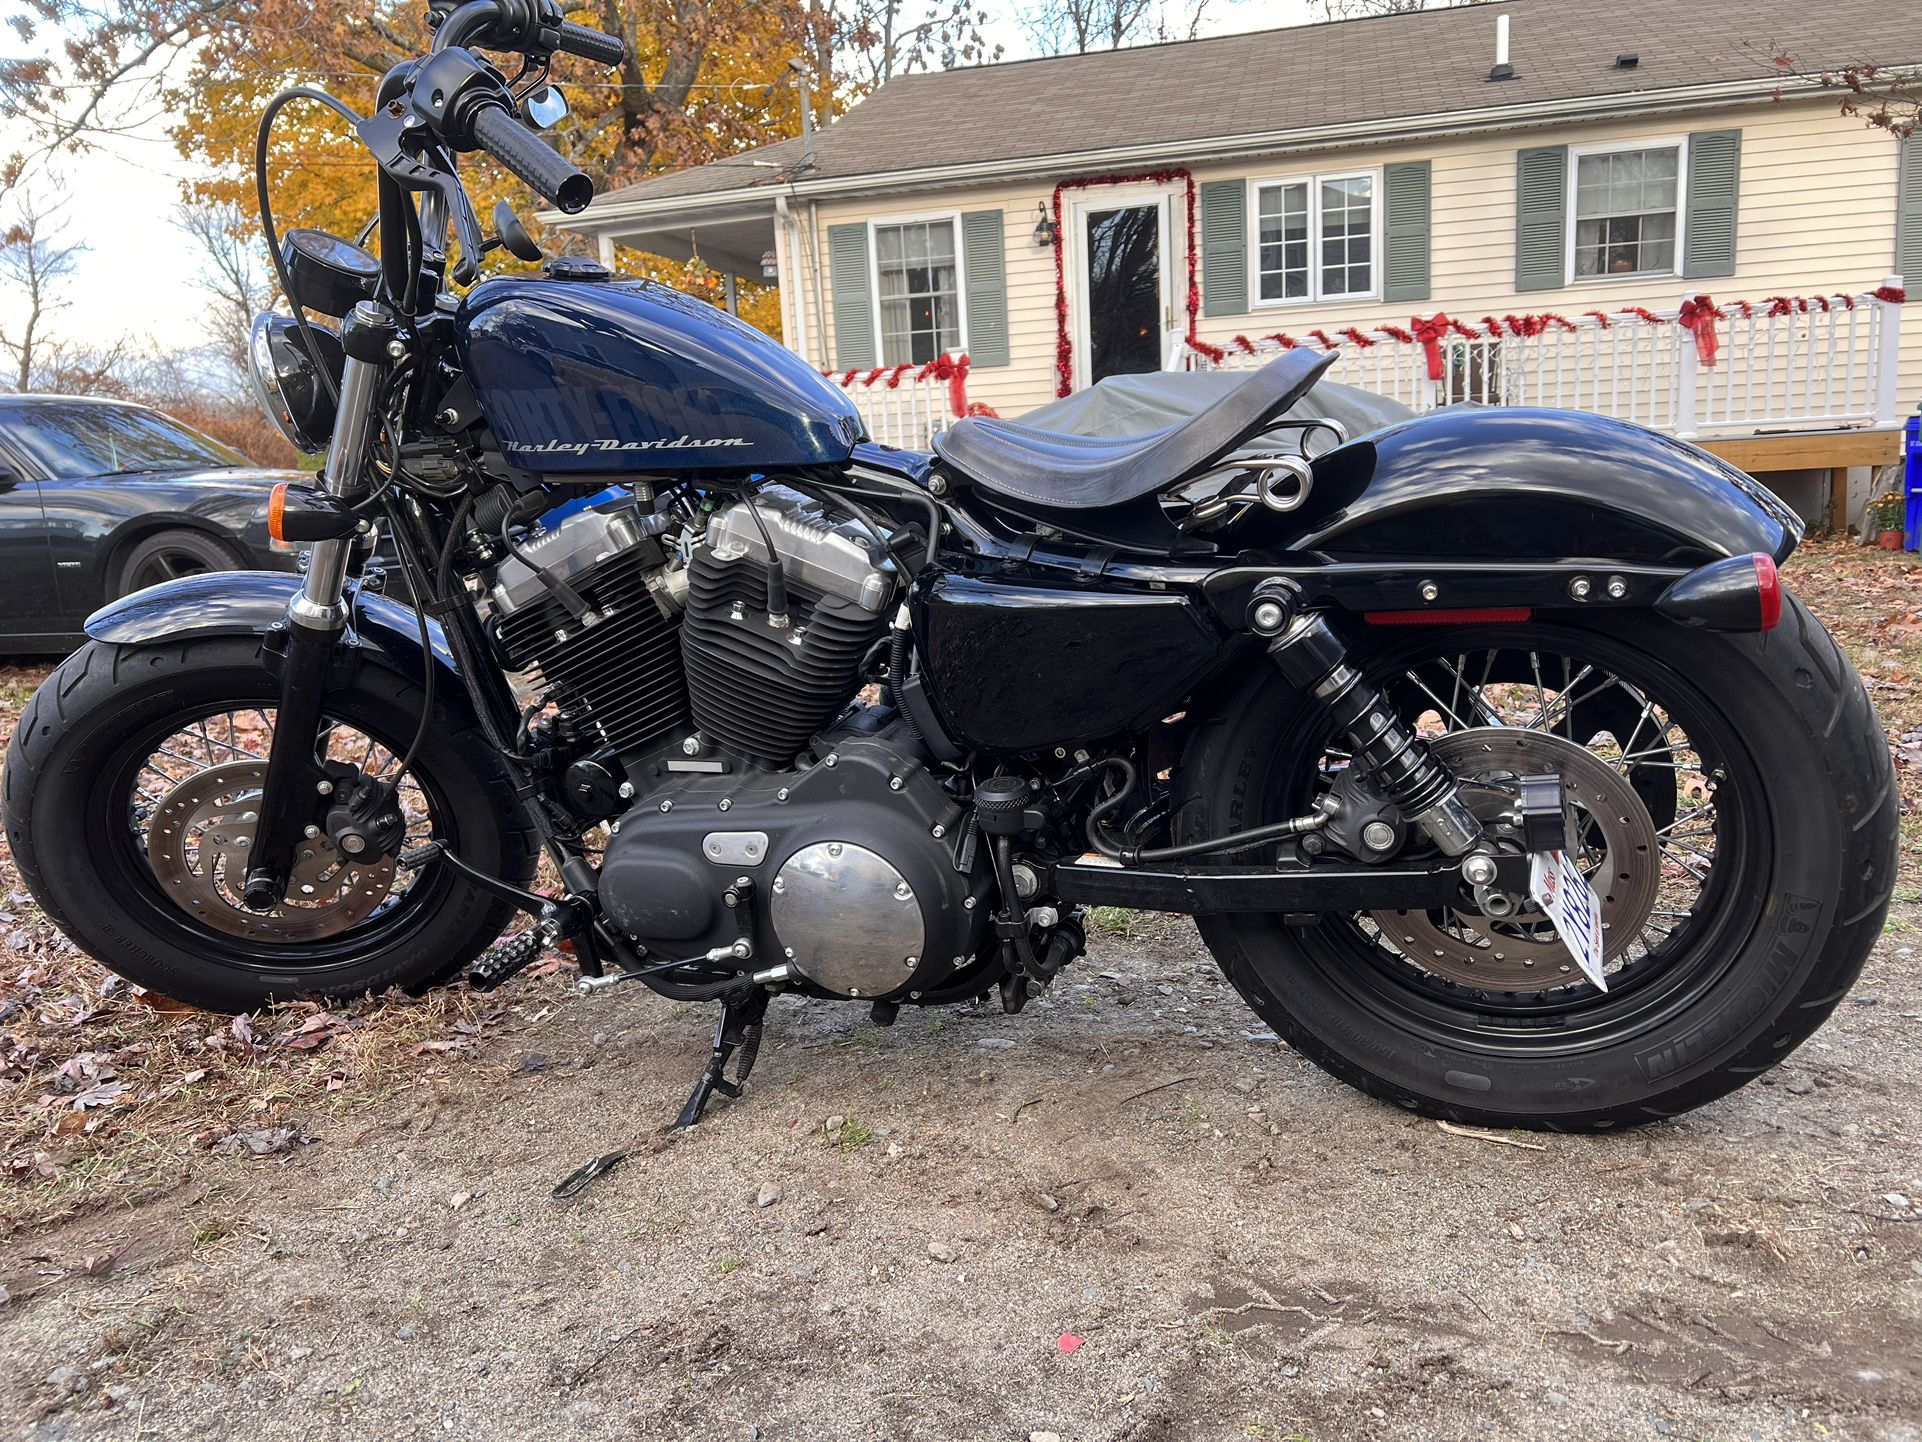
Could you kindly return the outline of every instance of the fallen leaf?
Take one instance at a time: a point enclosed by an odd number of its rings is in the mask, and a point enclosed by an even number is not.
[[[269,1128],[241,1128],[214,1142],[213,1151],[225,1155],[249,1155],[260,1157],[290,1150],[295,1146],[313,1142],[316,1138],[294,1125]]]
[[[132,1089],[127,1083],[118,1081],[106,1081],[72,1097],[71,1105],[77,1111],[92,1107],[111,1105],[127,1095]]]

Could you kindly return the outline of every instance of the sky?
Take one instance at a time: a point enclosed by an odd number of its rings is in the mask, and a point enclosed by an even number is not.
[[[174,226],[182,185],[194,172],[166,137],[164,119],[155,117],[125,134],[102,140],[87,154],[62,156],[32,187],[44,198],[65,197],[61,215],[69,238],[87,246],[64,293],[69,305],[56,319],[56,333],[75,343],[103,346],[124,338],[170,350],[203,344],[206,301],[192,279],[201,264],[193,243]],[[1318,19],[1310,10],[1311,0],[1208,0],[1200,29],[1206,35],[1238,33]],[[1008,5],[988,3],[988,35],[1012,60],[1032,52],[1032,42]],[[0,122],[0,153],[10,153],[18,145],[17,132]],[[0,295],[0,325],[17,318],[15,297]]]

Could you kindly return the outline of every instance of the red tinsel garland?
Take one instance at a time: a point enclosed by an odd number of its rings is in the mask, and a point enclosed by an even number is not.
[[[945,354],[926,364],[904,363],[891,367],[877,367],[871,370],[852,369],[842,373],[822,372],[845,389],[856,387],[871,388],[878,383],[884,383],[887,389],[897,389],[905,378],[918,383],[930,379],[944,382],[948,385],[950,409],[957,418],[973,414],[994,414],[989,408],[967,401],[966,380],[971,364],[969,356],[954,357]]]
[[[1051,206],[1054,233],[1055,303],[1057,334],[1055,371],[1058,398],[1072,393],[1073,357],[1066,292],[1062,216],[1063,191],[1129,184],[1171,184],[1179,180],[1185,187],[1187,259],[1187,339],[1191,347],[1195,345],[1195,333],[1200,311],[1200,289],[1197,246],[1195,242],[1196,186],[1191,172],[1183,167],[1152,172],[1088,178],[1059,182],[1054,188]]]

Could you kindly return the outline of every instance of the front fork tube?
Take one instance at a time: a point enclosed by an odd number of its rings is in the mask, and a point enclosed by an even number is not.
[[[1301,615],[1268,645],[1269,655],[1287,681],[1314,696],[1340,726],[1354,752],[1355,759],[1380,791],[1450,856],[1465,856],[1483,839],[1480,823],[1459,795],[1456,777],[1400,719],[1384,694],[1347,661],[1345,647],[1324,618],[1316,614]]]
[[[318,541],[312,548],[302,588],[289,605],[282,658],[280,696],[243,895],[249,909],[269,911],[284,899],[296,850],[322,818],[332,786],[318,753],[328,678],[349,619],[345,591],[355,539]],[[363,469],[372,430],[382,363],[349,355],[345,360],[335,430],[320,481],[322,489],[337,500],[354,501],[364,492]],[[349,319],[371,329],[392,328],[391,314],[373,303],[361,303]]]

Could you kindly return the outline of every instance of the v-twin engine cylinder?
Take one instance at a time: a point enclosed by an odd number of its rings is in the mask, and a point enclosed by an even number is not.
[[[893,564],[859,522],[832,517],[820,502],[778,486],[714,514],[691,560],[681,645],[693,718],[708,742],[767,768],[784,768],[837,715],[859,685],[863,659],[882,633],[896,578]],[[779,614],[769,609],[770,542],[782,573],[788,608]]]

